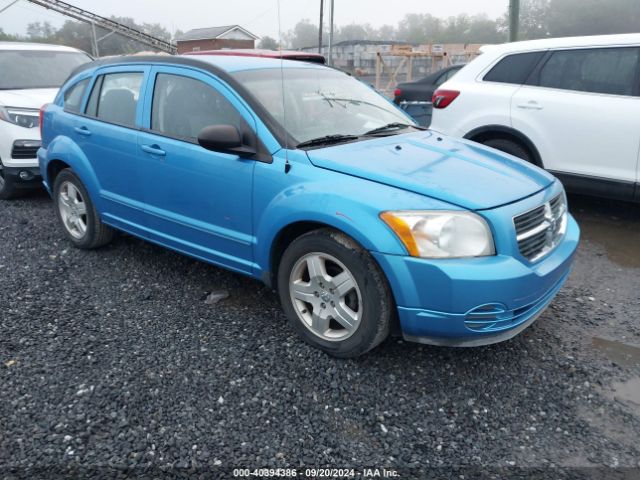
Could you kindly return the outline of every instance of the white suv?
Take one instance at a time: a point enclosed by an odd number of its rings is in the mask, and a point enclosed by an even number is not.
[[[39,111],[43,105],[53,100],[60,86],[75,68],[92,60],[86,53],[69,47],[28,43],[0,42],[0,198],[5,199],[14,197],[21,189],[40,185],[40,178],[36,153],[40,146]]]
[[[639,166],[640,130],[640,34],[548,39],[482,47],[482,54],[434,93],[432,129],[446,134],[467,138],[506,152],[546,168],[562,180],[568,190],[620,199],[640,201],[640,170]]]

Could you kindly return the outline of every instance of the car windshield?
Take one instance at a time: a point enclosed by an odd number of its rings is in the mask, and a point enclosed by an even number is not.
[[[18,50],[14,51],[0,51],[0,90],[17,89],[56,88],[60,87],[75,68],[92,60],[89,56],[80,52],[67,52],[45,51]]]
[[[285,69],[255,70],[237,72],[234,76],[262,105],[288,134],[292,142],[296,144],[323,137],[339,135],[352,135],[359,136],[386,125],[398,123],[414,125],[413,121],[393,106],[390,102],[363,83],[342,72],[326,68],[283,68]]]

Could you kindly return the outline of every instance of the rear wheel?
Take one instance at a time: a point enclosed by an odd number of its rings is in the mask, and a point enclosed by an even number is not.
[[[535,163],[531,155],[528,150],[521,144],[517,142],[507,139],[498,138],[482,141],[483,144],[490,147],[504,152],[522,159],[531,163]]]
[[[113,229],[102,223],[98,215],[86,189],[80,180],[71,169],[64,169],[56,178],[54,185],[54,201],[56,213],[66,235],[75,246],[82,249],[93,249],[107,244],[112,240],[114,233]]]
[[[305,234],[294,241],[287,249],[282,258],[278,272],[278,287],[283,308],[295,330],[308,343],[337,357],[354,357],[369,351],[380,343],[388,336],[393,312],[393,300],[386,280],[372,257],[347,236],[334,230],[322,229]]]

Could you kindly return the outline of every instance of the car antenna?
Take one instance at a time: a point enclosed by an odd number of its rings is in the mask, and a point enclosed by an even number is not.
[[[278,14],[278,29],[279,43],[278,48],[280,55],[281,84],[282,92],[283,121],[283,131],[285,142],[285,166],[284,171],[287,175],[291,169],[291,165],[288,158],[288,135],[286,129],[286,108],[284,82],[284,71],[282,49],[282,40],[281,19],[280,0],[277,0]]]

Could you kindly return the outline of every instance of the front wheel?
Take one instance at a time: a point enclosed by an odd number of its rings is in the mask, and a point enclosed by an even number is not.
[[[531,163],[535,163],[530,153],[525,147],[518,143],[508,139],[497,138],[491,139],[481,142],[485,145],[517,157],[521,159]]]
[[[17,189],[13,179],[9,176],[5,176],[4,171],[0,164],[0,199],[8,200],[16,198],[18,195],[18,189]]]
[[[113,229],[102,223],[85,187],[75,173],[70,169],[64,169],[55,179],[53,191],[53,196],[56,213],[67,237],[79,249],[93,249],[107,244],[112,240],[114,233]]]
[[[302,338],[310,344],[334,356],[344,358],[355,357],[369,351],[383,341],[389,334],[394,304],[387,281],[372,257],[351,239],[342,233],[329,229],[321,229],[306,234],[293,241],[283,255],[278,272],[278,289],[283,308],[292,326]]]

